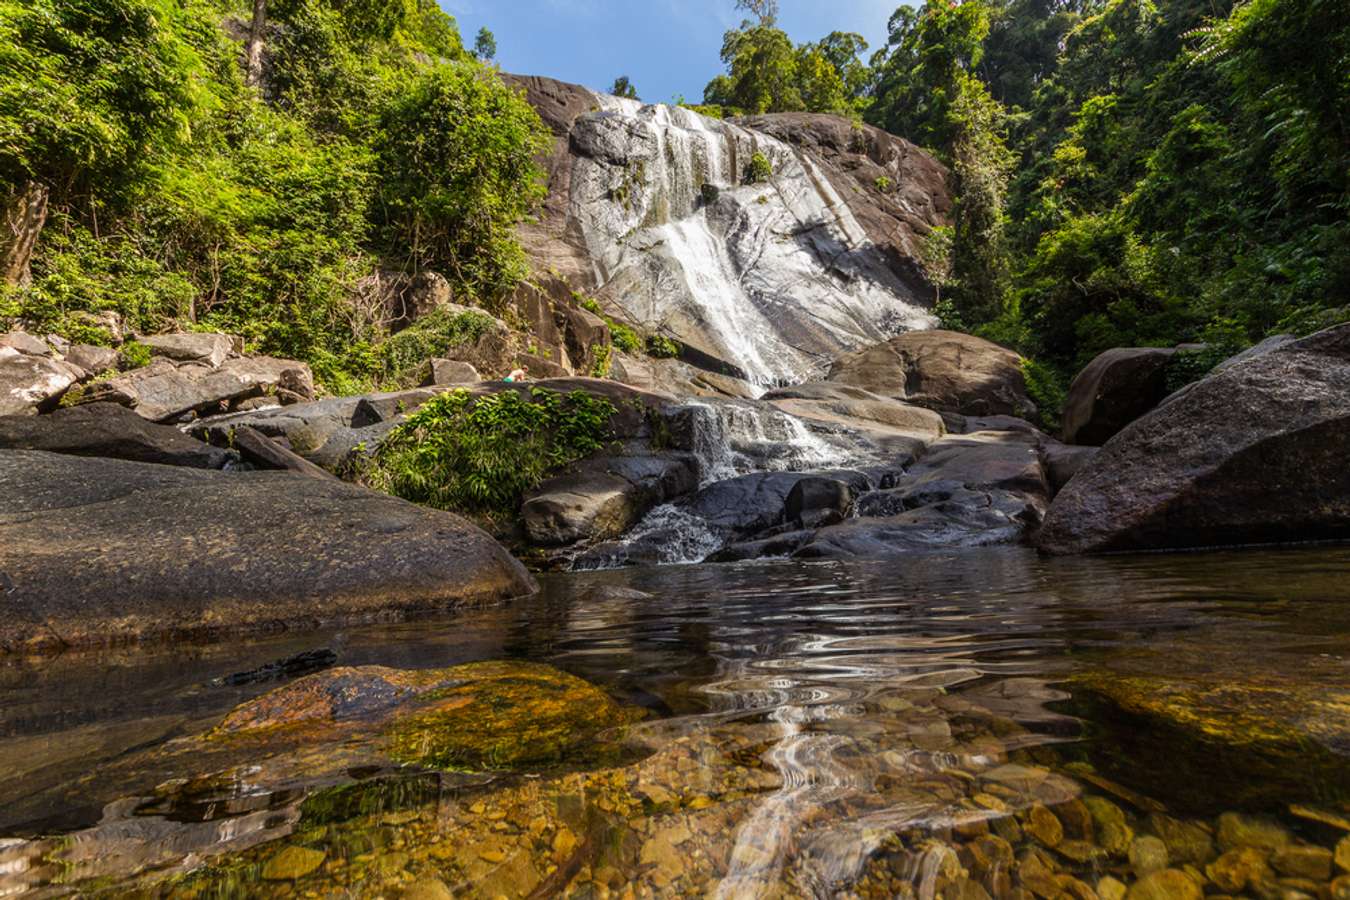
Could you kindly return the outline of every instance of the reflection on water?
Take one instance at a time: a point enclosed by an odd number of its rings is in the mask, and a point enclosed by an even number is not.
[[[1281,552],[1045,561],[1022,551],[985,551],[867,563],[782,563],[624,571],[550,577],[541,596],[508,608],[225,646],[0,661],[0,896],[136,890],[151,896],[804,896],[1145,897],[1220,895],[1350,897],[1350,604],[1350,549],[1318,548]],[[621,736],[632,751],[623,761],[498,774],[428,772],[382,758],[360,734],[322,741],[283,734],[255,744],[205,745],[199,737],[232,708],[276,685],[213,685],[222,676],[326,645],[343,664],[435,669],[484,658],[546,662],[602,686],[617,700],[648,712]]]

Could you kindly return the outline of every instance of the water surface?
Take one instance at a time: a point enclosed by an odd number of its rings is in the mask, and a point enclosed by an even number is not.
[[[924,555],[885,561],[682,566],[546,577],[540,596],[502,608],[218,645],[0,660],[0,896],[136,892],[151,896],[438,896],[443,889],[470,896],[840,896],[1107,895],[1153,871],[1136,859],[1140,839],[1158,837],[1171,853],[1164,866],[1211,894],[1234,894],[1225,855],[1260,821],[1284,842],[1267,847],[1260,892],[1331,896],[1349,888],[1329,855],[1350,830],[1350,662],[1350,547],[1058,560],[1007,549]],[[340,664],[432,669],[482,659],[542,661],[593,682],[646,716],[620,736],[626,756],[521,773],[472,774],[364,764],[360,741],[297,752],[253,748],[201,755],[170,752],[276,683],[221,687],[212,680],[318,646],[336,649]],[[1312,860],[1301,872],[1280,853]]]

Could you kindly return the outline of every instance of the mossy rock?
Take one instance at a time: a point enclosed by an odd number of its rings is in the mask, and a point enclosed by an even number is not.
[[[454,674],[459,683],[430,692],[416,711],[396,719],[389,730],[392,757],[404,762],[455,770],[505,770],[579,760],[593,761],[620,753],[617,742],[597,740],[602,732],[637,721],[640,711],[620,706],[601,690],[583,680],[546,665],[511,662],[483,662],[454,667],[444,672]]]

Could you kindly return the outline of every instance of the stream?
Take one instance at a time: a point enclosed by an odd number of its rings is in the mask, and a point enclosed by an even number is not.
[[[672,566],[544,576],[540,595],[514,604],[399,622],[267,636],[215,645],[130,649],[0,661],[0,897],[86,895],[207,897],[674,896],[761,897],[1063,897],[1350,896],[1350,547],[1049,560],[1015,547],[925,554],[877,562],[789,562]],[[543,662],[600,687],[637,720],[616,736],[621,753],[523,772],[486,774],[367,763],[360,739],[289,756],[240,745],[202,756],[167,751],[281,682],[222,684],[222,677],[318,647],[333,649],[339,665],[431,669],[480,660]]]

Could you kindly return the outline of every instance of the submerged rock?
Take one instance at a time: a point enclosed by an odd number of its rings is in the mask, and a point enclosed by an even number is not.
[[[352,485],[277,472],[226,473],[26,451],[0,451],[0,568],[8,577],[7,614],[0,618],[0,649],[11,652],[27,647],[103,644],[173,635],[206,635],[335,621],[504,599],[531,592],[536,586],[524,568],[484,532],[455,515],[426,509]]]
[[[1350,467],[1344,464],[1350,444],[1350,323],[1227,365],[1169,400],[1113,437],[1055,498],[1037,543],[1045,551],[1056,554],[1213,546],[1350,537]]]

